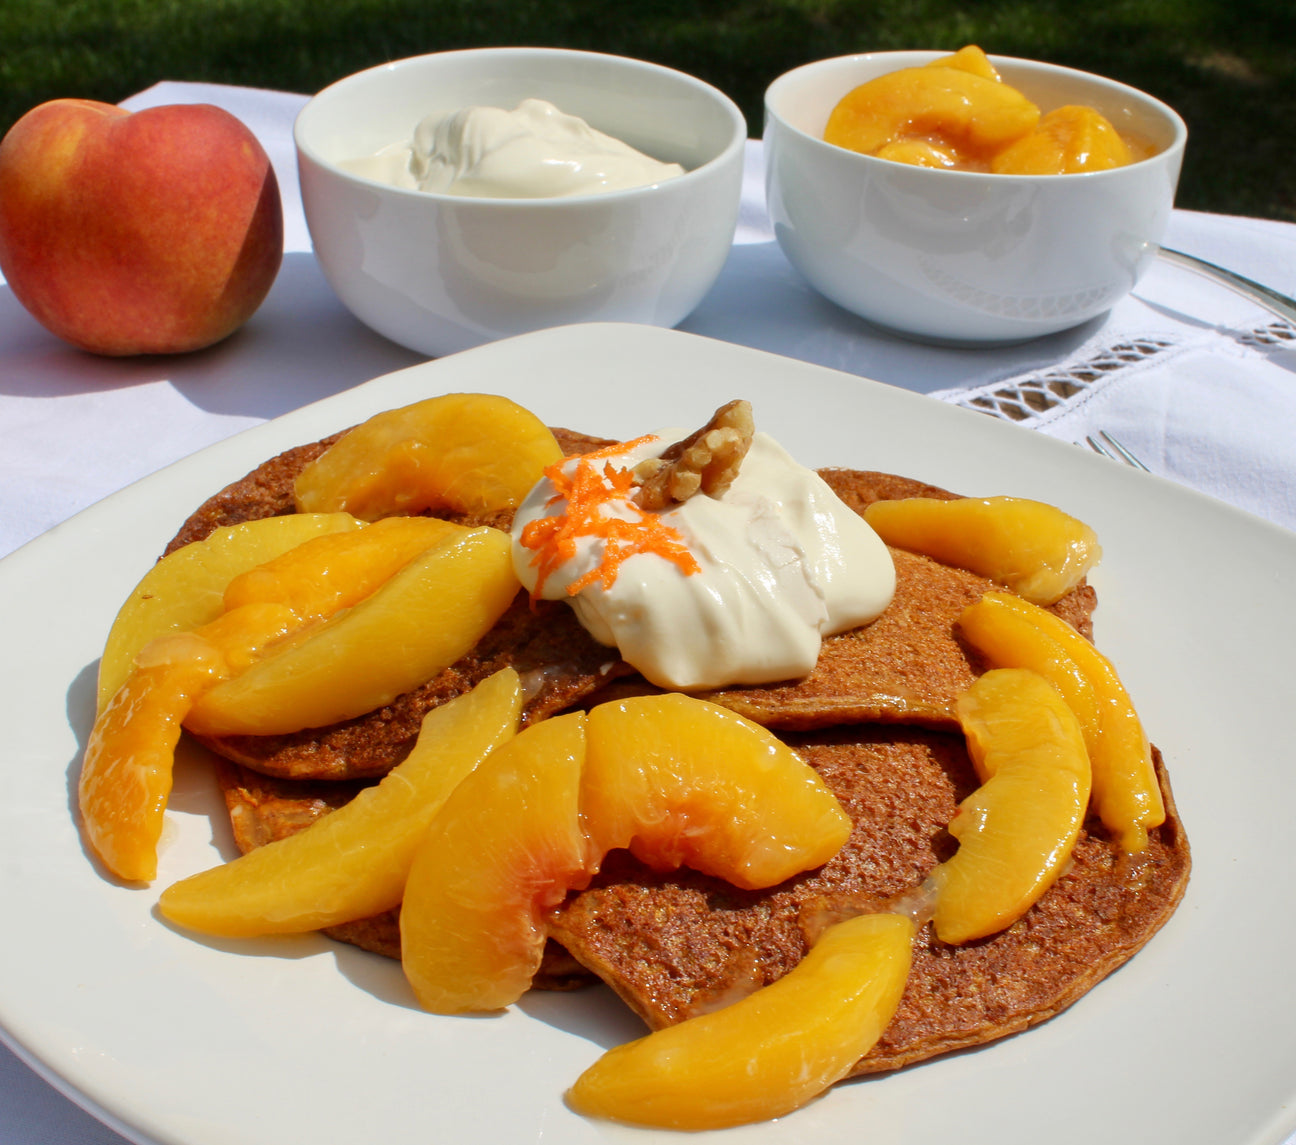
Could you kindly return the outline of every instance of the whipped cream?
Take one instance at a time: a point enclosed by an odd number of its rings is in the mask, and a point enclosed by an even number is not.
[[[682,165],[657,161],[543,100],[527,98],[512,111],[494,107],[468,107],[444,116],[428,116],[417,125],[412,141],[392,144],[372,156],[346,160],[339,165],[358,175],[399,187],[452,195],[497,198],[556,198],[629,189],[663,181],[685,173]]]
[[[540,597],[568,600],[584,627],[601,643],[617,647],[622,657],[656,685],[680,690],[773,682],[805,676],[817,663],[822,637],[870,622],[888,606],[895,589],[895,568],[885,545],[864,521],[848,508],[816,473],[796,463],[773,438],[757,432],[736,479],[720,498],[699,494],[654,516],[675,531],[698,567],[693,573],[651,551],[626,557],[609,587],[596,578],[572,596],[567,588],[602,567],[608,542],[599,537],[580,537],[573,555],[543,579]],[[535,551],[520,540],[529,522],[564,514],[567,504],[547,477],[534,488],[517,511],[512,533],[514,566],[520,580],[533,593],[539,578]],[[630,469],[684,435],[668,431],[608,459],[617,469]],[[603,513],[629,520],[641,515],[626,495],[606,501]],[[579,459],[570,459],[563,468],[569,475]]]

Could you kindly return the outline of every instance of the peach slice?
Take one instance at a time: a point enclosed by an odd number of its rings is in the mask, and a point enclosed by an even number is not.
[[[163,916],[180,925],[208,934],[236,937],[307,931],[377,914],[399,905],[415,852],[431,821],[460,782],[515,733],[521,716],[521,687],[516,671],[506,667],[468,693],[432,710],[425,718],[412,753],[377,784],[301,832],[252,851],[234,861],[187,878],[165,889],[158,904]]]
[[[1072,627],[1053,614],[1007,594],[990,593],[966,609],[958,621],[962,636],[995,666],[1031,668],[1050,681],[1073,708],[1084,732],[1093,771],[1093,803],[1103,823],[1127,852],[1136,853],[1146,850],[1148,830],[1165,822],[1165,809],[1148,741],[1136,711],[1111,662]]]
[[[841,1079],[881,1036],[898,1006],[910,970],[913,921],[896,913],[857,916],[829,927],[803,960],[782,978],[722,1010],[696,1017],[610,1050],[580,1077],[566,1096],[577,1113],[638,1125],[684,1130],[718,1129],[776,1117],[797,1109]]]
[[[150,641],[168,632],[192,630],[215,619],[223,610],[222,594],[232,578],[281,554],[314,537],[356,529],[362,523],[346,513],[283,515],[218,529],[205,539],[185,546],[160,559],[141,580],[120,609],[112,625],[100,663],[98,681],[98,708],[101,712],[129,676],[135,657]]]
[[[447,538],[415,558],[361,603],[277,648],[240,675],[215,686],[196,701],[184,726],[202,735],[277,734],[330,724],[370,712],[425,681],[469,651],[506,609],[520,588],[512,569],[510,537],[499,530],[457,528]]]
[[[871,155],[887,143],[907,138],[925,138],[939,145],[952,147],[971,160],[998,150],[1033,130],[1039,119],[1039,109],[1016,89],[959,66],[905,68],[876,78],[851,90],[831,111],[824,133],[826,142]]]
[[[1051,604],[1075,587],[1099,560],[1102,552],[1092,528],[1052,505],[1014,497],[949,499],[913,498],[876,502],[865,508],[865,519],[888,545],[917,552],[992,579],[1036,604]]]
[[[533,725],[495,753],[457,788],[431,825],[411,870],[401,913],[402,958],[420,1004],[442,1014],[498,1008],[513,1002],[528,988],[543,949],[545,912],[594,875],[608,849],[630,845],[648,864],[667,870],[684,862],[747,887],[771,885],[832,857],[850,833],[850,821],[812,769],[760,727],[713,705],[681,695],[609,703]]]
[[[940,940],[956,944],[991,935],[1010,926],[1056,881],[1071,853],[1084,820],[1091,784],[1089,763],[1079,722],[1059,692],[1037,673],[1007,667],[987,672],[958,698],[958,712],[982,786],[961,803],[948,829],[959,841],[959,850],[932,873],[937,892],[933,923]]]
[[[939,58],[930,62],[926,67],[945,67],[961,69],[993,82],[1001,82],[1001,77],[982,49],[975,45],[968,45],[950,55]]]
[[[1043,117],[1035,130],[998,153],[991,162],[991,171],[1001,174],[1065,174],[1104,170],[1126,165],[1134,161],[1135,157],[1129,146],[1109,120],[1093,108],[1069,105],[1054,110]]]
[[[280,605],[255,605],[230,613],[193,632],[170,633],[154,639],[139,653],[135,666],[96,719],[88,740],[78,783],[78,801],[83,832],[92,849],[116,876],[131,881],[149,881],[156,875],[157,849],[171,786],[174,755],[184,717],[197,696],[251,658],[265,644],[284,635],[298,620],[290,610]]]
[[[305,620],[321,619],[359,603],[414,558],[455,533],[459,526],[431,517],[401,517],[381,520],[358,530],[319,536],[231,579],[224,592],[224,604],[227,611],[251,603],[272,602],[286,604]]]
[[[560,902],[569,888],[584,884],[589,875],[588,850],[579,815],[580,775],[585,752],[585,715],[575,712],[536,723],[495,751],[453,791],[419,845],[408,877],[400,919],[403,970],[423,1008],[440,1013],[498,1009],[512,1003],[528,989],[541,960],[545,941],[544,914]]]
[[[299,474],[294,491],[299,512],[346,511],[367,520],[436,508],[478,514],[517,506],[541,476],[544,468],[562,458],[562,451],[548,428],[530,411],[502,396],[481,394],[447,394],[378,414],[349,432]]]
[[[830,859],[850,836],[851,821],[817,773],[768,731],[725,709],[678,693],[599,704],[589,713],[587,754],[581,810],[596,854],[627,846],[640,860],[660,870],[686,865],[748,889],[770,886]]]

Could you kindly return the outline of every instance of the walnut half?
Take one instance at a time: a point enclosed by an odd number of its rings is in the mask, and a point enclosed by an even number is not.
[[[635,504],[647,511],[666,509],[698,493],[719,497],[728,489],[737,475],[751,443],[754,427],[750,403],[742,399],[732,401],[719,408],[706,425],[686,438],[668,447],[660,457],[648,459],[636,466],[633,477],[640,486],[633,497]]]

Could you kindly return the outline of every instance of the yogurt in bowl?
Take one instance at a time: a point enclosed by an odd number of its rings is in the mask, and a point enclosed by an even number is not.
[[[324,89],[299,113],[294,132],[304,210],[319,263],[339,298],[362,322],[401,345],[435,356],[539,328],[591,321],[625,321],[673,327],[693,310],[715,281],[729,252],[739,209],[746,124],[737,106],[717,89],[679,71],[623,57],[559,49],[495,48],[430,54],[368,69]],[[683,172],[631,188],[527,199],[393,185],[380,171],[355,172],[347,164],[410,144],[420,125],[478,107],[511,110],[527,99],[542,100],[659,163],[679,165]]]

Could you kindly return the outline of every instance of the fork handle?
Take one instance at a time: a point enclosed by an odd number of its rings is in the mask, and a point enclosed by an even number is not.
[[[1259,283],[1209,262],[1188,254],[1170,248],[1159,247],[1159,255],[1166,261],[1206,276],[1215,280],[1264,307],[1296,326],[1296,300]]]

